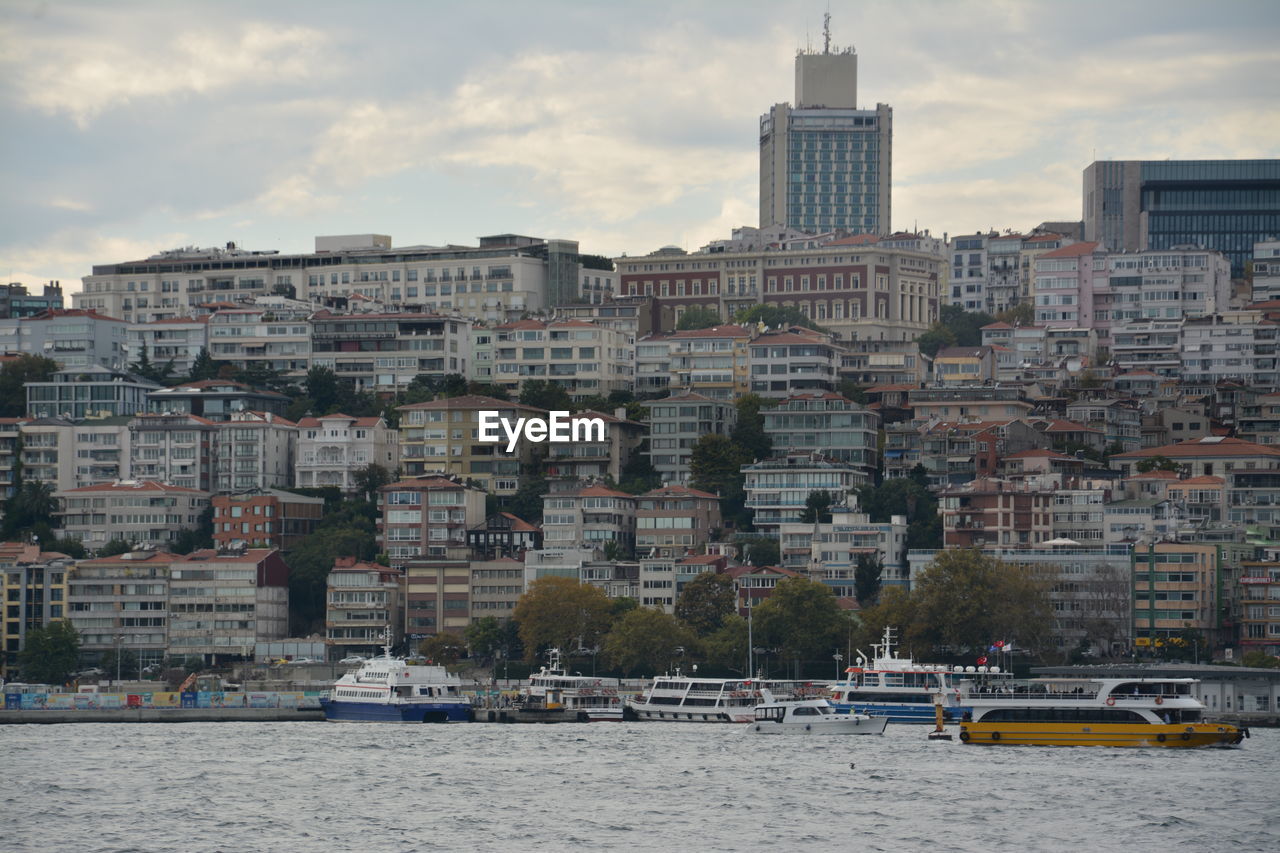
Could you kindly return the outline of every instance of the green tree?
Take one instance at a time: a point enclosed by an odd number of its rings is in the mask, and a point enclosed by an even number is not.
[[[636,449],[623,467],[620,473],[621,477],[618,489],[636,496],[660,487],[662,483],[661,475],[652,467],[647,445]]]
[[[578,257],[581,265],[586,269],[591,269],[607,271],[614,271],[615,267],[613,261],[607,257],[595,254],[580,254]]]
[[[780,552],[779,543],[776,538],[768,536],[754,536],[750,537],[740,537],[737,541],[741,549],[742,559],[755,567],[774,566],[780,564]]]
[[[22,354],[7,360],[0,368],[0,417],[22,417],[26,415],[26,387],[28,383],[51,381],[59,366],[55,360],[36,355]]]
[[[746,675],[747,652],[749,635],[747,621],[735,612],[724,618],[722,626],[702,640],[705,659],[710,668],[721,673],[733,673]]]
[[[189,374],[189,381],[193,382],[213,379],[217,378],[219,368],[217,363],[205,348],[202,348],[193,361]]]
[[[543,512],[543,499],[549,491],[550,485],[545,475],[544,451],[535,449],[531,461],[523,470],[516,493],[505,501],[505,509],[520,518],[534,524],[541,520]]]
[[[730,438],[723,435],[709,433],[701,436],[693,447],[690,460],[690,484],[693,488],[719,495],[722,499],[721,506],[722,515],[725,519],[741,520],[744,514],[745,494],[743,489],[744,479],[741,467],[753,461],[747,449]]]
[[[854,577],[855,594],[860,606],[865,607],[874,603],[879,595],[883,570],[883,564],[879,554],[858,554]]]
[[[312,403],[311,409],[315,415],[320,416],[337,413],[342,409],[343,395],[342,382],[331,368],[317,365],[308,370],[304,383],[306,396]]]
[[[213,506],[208,506],[201,512],[196,528],[185,528],[179,531],[175,539],[170,542],[168,549],[171,553],[185,555],[197,550],[214,548],[213,531]]]
[[[858,504],[874,523],[887,523],[895,515],[904,515],[908,523],[907,548],[937,549],[942,547],[942,530],[937,498],[926,487],[927,479],[921,467],[917,470],[908,478],[891,478],[876,486],[864,486],[858,490]]]
[[[41,536],[42,541],[49,541],[48,528],[52,528],[54,513],[57,508],[57,502],[53,495],[53,487],[47,483],[35,481],[18,482],[15,478],[16,487],[14,493],[4,504],[4,515],[0,523],[0,531],[5,541],[13,541],[33,532],[44,531],[45,535]]]
[[[1280,657],[1268,654],[1260,650],[1252,650],[1244,653],[1241,660],[1241,665],[1245,667],[1264,668],[1280,668]]]
[[[113,648],[106,651],[99,666],[110,679],[117,679],[117,673],[120,680],[135,680],[141,677],[139,658],[135,650],[125,647],[118,650]],[[117,656],[119,665],[117,669]]]
[[[996,314],[996,320],[1002,322],[1017,326],[1029,326],[1034,325],[1035,319],[1034,305],[1030,302],[1020,302],[1005,310]]]
[[[848,616],[842,611],[831,588],[822,583],[798,577],[780,580],[772,595],[755,610],[754,617],[756,633],[763,645],[779,649],[785,660],[802,662],[815,660],[827,654],[832,647],[842,646],[849,628]]]
[[[298,543],[285,557],[289,570],[289,602],[292,627],[291,636],[305,636],[320,627],[324,617],[327,579],[337,556],[349,555],[368,561],[376,555],[376,547],[372,523],[362,517],[358,522],[348,515],[345,519],[335,518],[332,526],[321,527]]]
[[[571,411],[573,407],[572,401],[566,389],[558,383],[542,380],[526,380],[521,387],[519,399],[520,403],[549,411]]]
[[[956,336],[953,331],[940,323],[936,322],[931,325],[929,329],[918,337],[916,342],[920,352],[932,358],[936,355],[939,350],[956,345]]]
[[[660,610],[642,607],[629,612],[616,623],[604,639],[603,651],[610,663],[629,675],[655,673],[664,670],[688,648],[692,648],[693,636],[676,618]]]
[[[812,490],[807,496],[805,506],[800,515],[799,522],[808,524],[827,523],[832,519],[830,509],[838,501],[838,495],[826,490]]]
[[[153,364],[149,358],[147,348],[144,342],[137,361],[129,365],[129,370],[134,374],[162,385],[171,385],[174,368],[174,360],[170,359],[162,365]]]
[[[761,304],[743,310],[734,315],[734,323],[745,325],[761,323],[772,329],[778,329],[798,326],[824,332],[827,330],[806,317],[799,309],[793,306],[780,306]]]
[[[726,618],[734,612],[736,598],[733,581],[729,576],[706,571],[686,583],[676,600],[674,609],[675,615],[699,637],[704,637],[720,629]]]
[[[100,558],[114,556],[131,552],[134,548],[133,544],[126,539],[114,538],[105,543],[96,551],[96,556]]]
[[[466,390],[466,394],[471,395],[488,397],[503,401],[510,401],[510,396],[507,390],[502,386],[494,384],[473,381],[468,383]]]
[[[1178,472],[1181,468],[1180,464],[1170,458],[1160,455],[1144,458],[1136,464],[1135,468],[1140,473],[1145,473],[1153,471],[1163,471]]]
[[[565,577],[543,577],[532,582],[517,603],[512,615],[519,626],[519,635],[525,650],[525,660],[532,664],[542,650],[553,646],[567,652],[580,648],[597,647],[609,623],[610,601],[599,588]]]
[[[880,642],[886,628],[895,629],[903,653],[922,655],[932,649],[931,644],[921,637],[921,633],[926,626],[917,616],[918,609],[914,600],[907,590],[899,586],[891,586],[882,589],[873,605],[862,607],[858,615],[860,623],[855,633],[855,648],[870,649],[871,645]]]
[[[937,646],[946,646],[953,650],[982,650],[995,640],[1015,641],[1017,646],[1038,652],[1048,648],[1052,612],[1048,597],[1049,583],[1026,567],[1004,563],[979,551],[955,549],[939,552],[914,585],[911,595],[917,608],[916,616],[921,624],[920,634]]]
[[[749,457],[748,462],[769,458],[773,451],[772,437],[764,430],[764,417],[760,410],[777,405],[777,401],[765,399],[754,393],[748,393],[739,397],[735,404],[736,412],[736,421],[730,435],[734,443],[744,449]]]
[[[417,650],[420,655],[426,658],[431,662],[440,665],[446,665],[456,663],[466,650],[466,641],[463,636],[454,632],[442,632],[423,639],[419,644]]]
[[[718,313],[712,308],[698,306],[686,310],[681,316],[676,325],[677,330],[694,330],[712,328],[721,324],[721,319]]]
[[[955,336],[957,346],[972,347],[981,345],[982,341],[981,328],[994,322],[994,318],[989,314],[981,312],[967,312],[961,306],[951,305],[944,305],[940,310],[939,322],[942,326],[951,330]]]
[[[372,463],[352,472],[352,476],[356,494],[360,499],[371,502],[376,501],[377,495],[380,488],[393,482],[392,472],[385,467],[377,463]]]
[[[24,648],[19,652],[18,661],[24,680],[31,683],[61,685],[68,681],[77,664],[80,646],[80,636],[69,621],[61,620],[43,627],[35,628],[27,632]]]

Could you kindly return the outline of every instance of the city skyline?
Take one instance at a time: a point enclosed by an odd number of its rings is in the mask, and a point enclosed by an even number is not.
[[[189,243],[309,253],[315,234],[390,233],[396,245],[470,243],[482,234],[512,232],[579,240],[584,252],[638,255],[670,243],[692,250],[758,218],[758,119],[776,102],[791,101],[795,50],[822,44],[823,2],[758,5],[708,3],[695,6],[555,3],[465,10],[382,3],[357,20],[337,4],[94,5],[13,3],[0,16],[5,185],[0,274],[31,285],[58,278],[73,293],[93,264],[132,260]],[[1103,4],[831,4],[833,44],[859,51],[859,108],[889,103],[895,115],[892,227],[954,234],[1081,217],[1081,172],[1092,160],[1276,157],[1280,120],[1266,95],[1280,63],[1268,40],[1280,11],[1265,3],[1235,3],[1227,15],[1204,4],[1134,3],[1115,8]]]

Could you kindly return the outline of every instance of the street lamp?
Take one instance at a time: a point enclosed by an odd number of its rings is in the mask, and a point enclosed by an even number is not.
[[[836,681],[840,681],[841,671],[840,663],[843,659],[843,655],[837,649],[832,657],[835,662]]]

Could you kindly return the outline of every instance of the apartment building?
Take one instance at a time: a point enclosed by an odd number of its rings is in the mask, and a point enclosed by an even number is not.
[[[746,506],[752,509],[755,529],[767,535],[777,536],[781,524],[799,521],[810,493],[816,491],[830,492],[838,503],[854,489],[868,482],[861,465],[829,459],[817,453],[786,453],[774,458],[742,466],[745,479]]]
[[[991,347],[980,346],[978,347],[946,347],[939,350],[935,355],[933,366],[935,380],[939,386],[961,386],[989,384],[996,380],[996,357]]]
[[[136,654],[141,667],[163,663],[169,651],[170,601],[169,591],[172,565],[184,562],[182,557],[159,550],[136,550],[124,554],[78,561],[67,575],[67,612],[81,639],[81,653],[90,660],[99,660],[108,651],[130,651]]]
[[[114,316],[106,316],[95,311],[50,309],[32,316],[0,322],[0,329],[7,333],[0,336],[6,352],[23,352],[47,357],[57,361],[60,367],[68,369],[96,366],[118,369],[126,368],[125,347],[127,336],[127,324]]]
[[[470,381],[488,384],[492,383],[494,375],[493,359],[494,333],[491,328],[481,325],[473,325],[471,331],[471,352],[470,371],[468,377]]]
[[[991,421],[1026,417],[1034,407],[1025,398],[1025,391],[1020,386],[987,386],[944,388],[918,388],[907,392],[908,407],[913,411],[913,421],[921,423],[933,420],[956,422],[971,420]]]
[[[771,438],[776,451],[819,453],[829,458],[853,464],[861,469],[867,482],[871,481],[878,466],[878,452],[877,448],[879,417],[876,413],[832,391],[799,392],[785,398],[775,407],[762,410],[765,431]]]
[[[404,565],[406,580],[406,636],[412,640],[419,640],[438,633],[451,633],[462,635],[471,620],[473,575],[476,565],[464,558],[454,559],[424,559],[415,557],[407,559]]]
[[[330,368],[339,378],[351,380],[356,390],[388,394],[404,391],[418,375],[440,379],[452,374],[468,375],[471,371],[472,321],[459,316],[447,316],[430,313],[387,313],[335,314],[325,310],[311,315],[311,366]]]
[[[1082,400],[1066,405],[1065,412],[1067,419],[1102,432],[1106,446],[1119,444],[1127,450],[1137,449],[1141,444],[1141,410],[1135,401],[1126,399]]]
[[[0,497],[7,499],[13,495],[16,478],[22,464],[20,453],[23,448],[20,432],[21,426],[26,423],[26,418],[0,418]]]
[[[163,386],[122,369],[94,365],[56,371],[49,381],[26,382],[27,414],[33,418],[61,417],[74,420],[132,415],[147,408],[148,395]]]
[[[638,556],[673,558],[702,553],[707,543],[716,538],[722,527],[719,496],[680,485],[668,485],[639,495],[636,500],[636,552]]]
[[[1218,545],[1175,542],[1156,542],[1149,545],[1135,547],[1133,554],[1134,622],[1133,633],[1135,645],[1148,647],[1188,630],[1198,631],[1214,646],[1219,644],[1223,618],[1220,596],[1221,570]]]
[[[193,529],[198,525],[201,513],[210,505],[208,492],[153,481],[131,480],[80,487],[54,493],[60,508],[54,513],[64,534],[79,541],[88,549],[96,549],[115,539],[123,540],[141,548],[149,547],[162,548],[177,538],[183,529]]]
[[[1280,444],[1280,392],[1258,395],[1242,406],[1237,415],[1236,435],[1243,440],[1263,445]]]
[[[550,549],[571,547],[603,549],[608,542],[616,542],[624,555],[630,553],[636,542],[636,496],[593,483],[571,491],[552,493],[544,497],[542,522],[545,546]]]
[[[619,408],[611,415],[589,409],[571,416],[571,434],[584,436],[583,440],[566,443],[549,444],[546,449],[546,477],[570,481],[603,480],[606,476],[617,482],[621,480],[623,471],[632,456],[636,454],[648,431],[645,424],[625,418],[626,408]],[[577,433],[577,423],[598,420],[604,424],[604,436],[600,436],[598,430],[588,427]]]
[[[651,465],[666,484],[687,484],[690,476],[690,462],[693,448],[701,436],[709,434],[729,435],[736,422],[737,408],[729,401],[716,400],[700,394],[690,392],[673,395],[649,404],[649,423],[650,435],[649,452]]]
[[[1280,299],[1280,240],[1272,239],[1254,242],[1252,257],[1253,280],[1251,298],[1252,303],[1262,303]]]
[[[272,549],[250,549],[242,552],[221,554],[212,550],[197,550],[184,557],[174,557],[170,568],[169,591],[169,655],[176,657],[200,656],[209,666],[234,660],[251,660],[255,643],[282,639],[288,635],[288,567],[279,551]]]
[[[830,336],[799,327],[794,327],[784,331],[762,333],[752,340],[749,347],[749,363],[751,374],[751,391],[765,397],[786,397],[800,392],[832,390],[835,386],[842,355],[839,348],[831,343]]]
[[[75,561],[58,552],[42,552],[37,544],[18,542],[0,542],[0,595],[4,602],[4,617],[0,624],[0,673],[7,677],[17,671],[18,656],[25,646],[27,634],[33,630],[46,627],[54,622],[68,618],[67,577]]]
[[[384,642],[383,631],[388,625],[392,631],[392,643],[396,644],[403,638],[405,622],[405,578],[403,570],[361,561],[349,556],[336,558],[326,581],[325,642],[330,660],[340,660],[352,654],[372,655]]]
[[[324,514],[325,499],[271,489],[252,492],[216,495],[211,500],[213,511],[213,539],[219,550],[241,550],[247,548],[266,548],[288,552],[305,537],[313,533]]]
[[[195,381],[153,391],[147,394],[147,410],[155,414],[194,415],[216,422],[227,422],[235,412],[254,411],[283,416],[291,401],[286,395],[271,391],[256,389],[248,385],[230,380],[213,379]]]
[[[722,325],[706,329],[678,331],[668,334],[670,387],[716,399],[731,402],[751,389],[751,364],[749,346],[758,330],[738,325]]]
[[[140,414],[129,423],[130,441],[130,473],[136,479],[157,481],[206,492],[214,491],[217,486],[215,467],[219,450],[219,424],[202,417],[189,414]]]
[[[206,328],[209,354],[216,360],[228,362],[242,369],[259,367],[293,377],[303,377],[309,366],[311,354],[311,326],[307,319],[315,308],[308,303],[276,297],[272,300],[263,297],[255,306],[219,309],[207,318]]]
[[[356,486],[354,474],[370,465],[378,465],[392,473],[400,466],[399,431],[391,428],[381,416],[358,418],[339,413],[320,417],[304,417],[298,423],[298,442],[295,470],[295,482],[299,487],[314,488],[333,486],[348,494],[354,493]]]
[[[918,346],[914,340],[896,341],[859,340],[842,343],[837,375],[837,381],[848,380],[858,385],[867,386],[909,384],[918,386],[924,382],[926,359],[920,355]]]
[[[831,507],[831,520],[814,523],[789,522],[779,525],[781,564],[829,587],[837,597],[856,598],[855,577],[859,559],[875,559],[882,567],[881,582],[883,586],[906,585],[905,570],[907,521],[905,516],[893,515],[887,523],[871,523],[869,515],[857,511],[856,502],[850,501]]]
[[[1182,329],[1185,321],[1180,317],[1176,319],[1139,318],[1113,323],[1111,351],[1113,366],[1122,373],[1145,371],[1160,377],[1179,377],[1182,367]]]
[[[75,422],[60,418],[39,418],[21,423],[22,451],[21,455],[23,475],[26,480],[49,483],[56,491],[131,477],[131,418],[126,416]]]
[[[294,473],[299,429],[295,423],[271,413],[243,411],[231,413],[229,421],[219,425],[215,468],[216,478],[215,491],[225,493],[287,488],[294,486]]]
[[[24,283],[15,282],[0,285],[0,318],[6,319],[32,316],[52,309],[59,310],[64,308],[64,299],[60,282],[53,281],[43,285],[41,294],[30,292]]]
[[[470,592],[472,620],[488,617],[494,617],[505,620],[510,618],[520,597],[525,591],[523,562],[510,555],[493,559],[472,561],[470,568],[471,585]]]
[[[1271,655],[1280,655],[1280,604],[1280,565],[1274,549],[1269,549],[1263,556],[1267,559],[1242,562],[1239,580],[1239,630],[1238,641],[1245,651],[1258,650]]]
[[[482,443],[478,441],[479,412],[492,411],[513,423],[521,417],[547,417],[547,411],[530,406],[477,395],[467,395],[402,406],[397,409],[401,414],[399,443],[401,462],[405,474],[412,477],[437,472],[468,479],[493,495],[513,495],[518,489],[520,476],[532,460],[533,444],[521,441],[508,453],[506,443]]]
[[[127,364],[133,364],[141,361],[144,351],[148,360],[155,366],[171,366],[173,376],[188,376],[201,351],[209,349],[209,315],[194,316],[184,316],[127,325],[124,357]]]
[[[1272,388],[1280,387],[1280,364],[1276,349],[1280,342],[1280,326],[1267,318],[1263,311],[1240,310],[1232,311],[1223,310],[1215,314],[1187,319],[1181,329],[1181,363],[1178,375],[1193,383],[1214,383],[1224,380],[1235,380],[1250,385]]]
[[[939,511],[943,521],[944,543],[947,548],[980,548],[991,546],[1035,548],[1053,539],[1053,491],[1042,484],[1034,482],[1018,482],[982,477],[968,484],[953,486],[940,494]]]
[[[672,342],[667,335],[650,333],[638,339],[636,345],[636,359],[634,381],[634,390],[639,397],[660,396],[669,392],[671,388],[671,356]]]
[[[489,516],[485,521],[469,530],[467,536],[469,546],[473,554],[491,560],[506,557],[516,557],[528,550],[535,550],[542,547],[542,532],[540,528],[508,512],[499,512]]]
[[[441,475],[428,475],[399,481],[380,488],[379,540],[394,566],[402,566],[414,559],[438,561],[466,560],[468,553],[467,531],[485,519],[485,493],[454,478]]]
[[[614,329],[576,320],[553,320],[548,322],[527,319],[494,327],[494,382],[515,398],[526,381],[539,380],[561,385],[575,401],[595,396],[606,396],[615,391],[631,390],[634,381],[635,341],[629,336]]]

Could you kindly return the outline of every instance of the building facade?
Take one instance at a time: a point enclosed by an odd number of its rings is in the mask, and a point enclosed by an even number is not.
[[[371,465],[379,465],[389,473],[394,473],[400,465],[399,432],[389,427],[381,416],[357,418],[339,413],[320,417],[304,417],[298,423],[298,444],[295,469],[295,482],[299,487],[310,488],[335,486],[345,494],[353,494],[356,489],[354,473]]]

